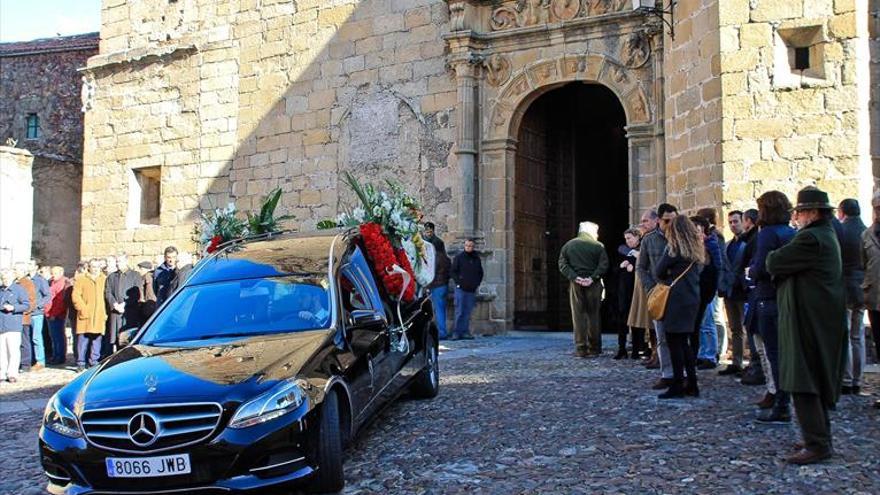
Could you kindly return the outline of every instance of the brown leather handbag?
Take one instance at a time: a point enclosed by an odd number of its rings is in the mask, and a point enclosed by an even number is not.
[[[672,288],[693,266],[695,262],[692,262],[685,271],[682,272],[669,286],[658,282],[648,295],[647,306],[648,314],[652,320],[659,321],[663,319],[665,315],[665,311],[670,293]]]

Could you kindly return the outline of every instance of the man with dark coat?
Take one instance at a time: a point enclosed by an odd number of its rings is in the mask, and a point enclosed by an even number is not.
[[[151,316],[157,307],[153,279],[153,266],[151,261],[143,261],[137,264],[137,271],[141,278],[141,284],[140,297],[138,303],[141,315],[141,321],[144,322]]]
[[[119,332],[140,326],[141,321],[141,314],[139,305],[141,277],[137,271],[131,269],[128,262],[127,255],[123,253],[116,257],[117,265],[117,271],[110,273],[107,277],[105,288],[105,298],[107,302],[109,323],[108,330],[103,337],[101,349],[102,358],[108,356],[114,352]]]
[[[661,203],[656,210],[660,220],[658,228],[651,232],[645,234],[642,241],[641,248],[636,267],[637,275],[641,280],[646,293],[650,294],[651,290],[658,284],[654,274],[654,269],[664,255],[667,245],[667,240],[664,233],[679,212],[675,206],[667,203]],[[673,382],[673,372],[672,361],[662,321],[654,321],[654,326],[657,338],[657,353],[661,370],[661,378],[651,387],[655,390],[667,389]]]
[[[446,251],[444,242],[435,232],[435,224],[431,222],[426,222],[423,238],[434,246],[435,256],[434,279],[427,287],[430,291],[430,296],[434,309],[435,319],[438,329],[438,336],[441,340],[447,338],[446,309],[446,302],[448,291],[448,287],[450,276],[450,261]]]
[[[475,242],[472,238],[464,242],[464,250],[455,256],[452,263],[451,275],[456,285],[454,297],[455,309],[455,325],[453,339],[474,339],[469,330],[470,316],[476,304],[476,292],[482,281],[484,274],[479,254],[475,249]]]
[[[766,259],[766,269],[777,281],[777,297],[779,313],[779,343],[780,377],[778,386],[791,394],[803,437],[803,444],[796,445],[799,451],[786,459],[791,464],[810,464],[829,458],[833,453],[829,411],[836,403],[839,397],[846,352],[845,299],[839,243],[831,222],[833,206],[829,203],[827,193],[809,186],[798,193],[795,218],[800,230],[790,242],[770,253]]]
[[[600,310],[603,290],[602,279],[609,267],[609,260],[604,245],[598,241],[598,225],[592,222],[582,222],[579,227],[579,233],[577,237],[568,241],[561,250],[558,262],[559,270],[570,282],[569,290],[572,319],[574,330],[575,352],[578,357],[591,357],[601,355]]]
[[[154,292],[156,296],[156,306],[161,306],[164,301],[171,295],[172,291],[171,286],[174,279],[176,277],[177,267],[178,250],[173,246],[169,246],[164,251],[164,262],[155,269],[153,277]]]
[[[861,212],[857,199],[845,199],[839,204],[838,217],[841,222],[841,251],[846,303],[847,320],[849,328],[849,341],[846,367],[843,382],[842,393],[860,395],[863,376],[863,370],[866,360],[864,316],[865,310],[865,300],[862,286],[865,276],[864,267],[861,258],[861,247],[862,235],[867,228],[860,218]]]
[[[724,305],[730,332],[733,358],[732,363],[720,371],[719,375],[732,375],[742,371],[744,356],[744,309],[746,297],[746,288],[742,263],[746,245],[744,238],[746,233],[743,226],[743,211],[735,210],[728,213],[728,226],[734,235],[733,239],[726,245],[725,260],[727,267],[725,271],[725,278],[719,289],[724,299]]]

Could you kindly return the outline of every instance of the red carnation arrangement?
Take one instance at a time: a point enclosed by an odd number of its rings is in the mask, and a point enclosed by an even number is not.
[[[376,273],[381,277],[383,285],[390,296],[397,297],[403,288],[403,277],[399,274],[392,271],[392,267],[396,264],[400,266],[410,274],[411,280],[404,293],[403,300],[407,302],[412,301],[415,296],[415,278],[405,252],[401,249],[396,253],[387,237],[383,234],[381,225],[371,222],[359,225],[359,230],[363,238],[366,251]]]

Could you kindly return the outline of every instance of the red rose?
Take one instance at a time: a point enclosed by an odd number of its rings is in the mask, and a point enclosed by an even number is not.
[[[222,242],[222,236],[218,235],[215,235],[211,240],[209,246],[207,247],[207,251],[208,253],[212,253],[217,250],[218,245]]]

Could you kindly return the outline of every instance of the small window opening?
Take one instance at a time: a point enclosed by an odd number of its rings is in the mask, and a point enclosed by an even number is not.
[[[134,185],[139,189],[139,194],[135,195],[133,199],[139,200],[139,224],[158,225],[160,216],[161,171],[161,167],[150,167],[133,170],[135,181]]]
[[[40,135],[39,117],[35,114],[28,114],[26,122],[27,126],[26,139],[38,139]]]
[[[798,47],[794,49],[795,58],[794,69],[802,71],[810,68],[810,47]]]

